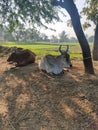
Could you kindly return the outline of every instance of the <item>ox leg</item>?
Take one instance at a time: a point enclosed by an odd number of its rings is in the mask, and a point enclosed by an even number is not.
[[[52,73],[51,74],[51,75],[58,76],[63,75],[64,74],[64,70],[61,70],[63,71],[58,74]]]
[[[18,64],[14,65],[17,67],[20,65]]]

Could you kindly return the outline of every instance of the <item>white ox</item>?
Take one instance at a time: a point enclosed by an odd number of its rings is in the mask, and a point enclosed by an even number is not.
[[[61,50],[61,46],[60,44],[59,51],[61,54],[57,56],[51,55],[50,54],[45,56],[40,60],[39,64],[39,68],[42,70],[47,72],[48,73],[57,75],[63,72],[63,68],[66,67],[70,67],[68,68],[72,67],[72,65],[70,59],[70,55],[68,53],[69,47],[68,45],[65,51],[63,50]]]

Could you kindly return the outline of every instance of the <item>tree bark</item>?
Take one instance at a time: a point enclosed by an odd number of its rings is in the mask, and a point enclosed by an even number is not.
[[[73,27],[79,42],[81,47],[83,56],[83,60],[85,71],[85,73],[94,74],[94,72],[92,60],[91,55],[90,48],[84,33],[81,25],[80,18],[78,11],[75,4],[74,4],[73,0],[64,0],[64,2],[61,1],[63,0],[58,1],[58,2],[55,0],[54,1],[54,5],[58,6],[56,5],[58,5],[65,9],[66,9],[69,14],[71,18]]]
[[[95,31],[94,41],[93,52],[93,60],[98,61],[98,23],[97,23]]]

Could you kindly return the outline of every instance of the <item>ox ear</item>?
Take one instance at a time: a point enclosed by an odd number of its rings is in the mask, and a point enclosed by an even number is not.
[[[68,44],[65,52],[68,53],[69,49],[69,45]]]
[[[63,46],[61,44],[59,47],[59,52],[62,53],[61,47]]]
[[[16,53],[17,48],[15,46],[13,52],[14,53]]]

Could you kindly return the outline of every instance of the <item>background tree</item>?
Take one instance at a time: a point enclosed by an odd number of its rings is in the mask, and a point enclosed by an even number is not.
[[[94,36],[90,36],[89,38],[88,36],[88,41],[92,43],[93,43],[94,40]]]
[[[59,42],[59,38],[58,40],[57,36],[52,35],[50,39],[50,41],[54,43],[58,43]]]
[[[70,37],[69,42],[73,43],[77,43],[79,41],[74,37]]]
[[[69,14],[71,18],[72,24],[77,37],[81,47],[83,56],[83,60],[85,69],[85,72],[88,73],[94,74],[94,71],[92,61],[91,55],[90,48],[89,46],[86,38],[81,25],[80,18],[78,11],[75,5],[73,0],[59,0],[59,1],[57,0],[53,0],[52,4],[56,6],[58,6],[58,5],[63,8],[66,9]]]
[[[67,42],[68,40],[68,39],[67,35],[65,31],[63,31],[59,34],[60,40],[59,38],[59,42]]]
[[[98,0],[86,0],[87,4],[87,6],[83,8],[83,9],[82,13],[86,15],[87,17],[86,16],[87,20],[89,20],[94,21],[92,22],[96,25],[94,39],[93,54],[93,59],[98,61]],[[85,23],[85,26],[87,27],[91,26],[90,25],[89,21]]]
[[[15,41],[15,39],[12,34],[13,33],[11,33],[6,30],[4,30],[3,33],[3,41]]]
[[[10,32],[7,31],[9,30],[3,29],[0,28],[0,42],[9,41],[15,41],[14,37],[13,36]]]

